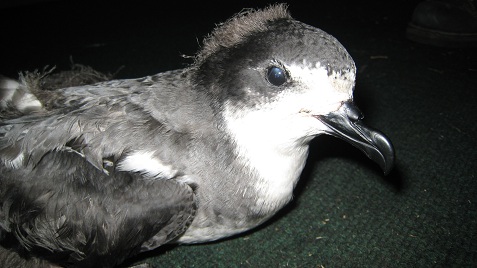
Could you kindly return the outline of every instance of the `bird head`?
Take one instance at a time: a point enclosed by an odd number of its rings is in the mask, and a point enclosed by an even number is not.
[[[362,122],[363,117],[358,109],[353,103],[353,92],[355,83],[356,69],[353,59],[346,50],[334,37],[319,29],[295,20],[290,16],[284,5],[276,5],[260,11],[247,10],[239,14],[220,26],[205,40],[203,48],[196,57],[197,83],[204,85],[223,118],[224,124],[238,145],[244,148],[254,146],[272,148],[285,154],[303,145],[308,145],[309,141],[320,134],[328,134],[344,139],[363,151],[366,155],[379,164],[386,174],[391,170],[394,160],[394,152],[391,142],[382,133],[365,126]]]

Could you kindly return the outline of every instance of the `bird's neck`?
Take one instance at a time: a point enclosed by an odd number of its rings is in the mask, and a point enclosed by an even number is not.
[[[272,214],[281,208],[291,200],[293,195],[293,191],[304,167],[308,153],[308,145],[295,145],[272,146],[264,141],[255,138],[251,140],[237,141],[236,152],[240,161],[241,161],[259,178],[255,183],[254,188],[257,194],[257,200],[255,205],[251,211],[267,214],[268,213]]]
[[[303,137],[300,126],[293,123],[293,118],[286,115],[280,116],[270,115],[275,112],[266,109],[258,110],[244,110],[233,109],[225,109],[224,114],[226,128],[231,138],[237,161],[256,178],[253,182],[253,188],[257,195],[256,210],[262,212],[266,211],[271,214],[282,207],[291,200],[294,188],[299,178],[305,164],[308,153],[309,142],[313,136]]]
[[[256,142],[235,142],[233,162],[229,167],[223,170],[216,171],[217,180],[209,181],[203,181],[203,185],[197,189],[200,206],[193,222],[185,234],[177,240],[182,243],[194,243],[210,241],[219,239],[247,231],[261,224],[267,220],[292,199],[294,187],[298,180],[306,160],[309,147],[304,145],[289,151],[265,146],[259,139],[255,139]]]

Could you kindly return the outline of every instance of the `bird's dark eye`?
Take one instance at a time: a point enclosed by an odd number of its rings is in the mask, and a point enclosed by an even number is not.
[[[279,86],[283,84],[287,81],[287,75],[285,71],[282,68],[274,66],[272,67],[270,67],[267,72],[267,78],[268,80],[272,85]]]

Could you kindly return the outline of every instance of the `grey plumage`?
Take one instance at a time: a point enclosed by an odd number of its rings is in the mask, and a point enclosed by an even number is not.
[[[63,265],[76,266],[114,266],[128,257],[170,242],[193,243],[215,240],[248,230],[264,222],[289,201],[306,159],[309,141],[320,134],[327,133],[349,140],[389,172],[394,158],[391,143],[380,133],[361,125],[359,111],[351,104],[355,73],[355,66],[351,57],[336,39],[322,31],[292,19],[283,5],[275,5],[263,10],[250,10],[237,15],[216,29],[206,40],[194,63],[185,69],[166,72],[138,79],[116,80],[41,92],[42,96],[30,91],[27,84],[4,79],[5,97],[21,87],[27,97],[16,102],[25,106],[33,102],[32,108],[21,110],[6,97],[0,109],[15,111],[15,116],[5,116],[0,125],[0,231],[3,237],[19,242],[11,249],[32,254]],[[279,72],[270,74],[271,67]]]

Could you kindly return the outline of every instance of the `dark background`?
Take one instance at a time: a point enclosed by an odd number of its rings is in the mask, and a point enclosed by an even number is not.
[[[397,161],[395,170],[385,178],[378,167],[357,150],[342,141],[328,137],[319,137],[313,142],[308,163],[292,203],[271,221],[258,229],[233,239],[202,245],[167,246],[132,260],[165,267],[408,267],[477,267],[477,209],[476,146],[477,49],[460,49],[438,48],[415,44],[405,38],[405,30],[417,1],[338,1],[315,3],[291,3],[289,8],[294,18],[327,31],[339,39],[354,58],[358,67],[355,100],[366,115],[366,123],[386,133],[395,145]],[[138,77],[187,66],[192,61],[180,55],[194,55],[203,39],[216,25],[246,7],[265,7],[266,1],[206,3],[199,1],[192,3],[178,1],[168,5],[155,1],[102,2],[58,1],[4,2],[0,10],[0,74],[16,77],[19,71],[41,69],[47,65],[68,70],[72,60],[104,72],[117,73],[116,78]]]

